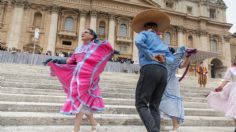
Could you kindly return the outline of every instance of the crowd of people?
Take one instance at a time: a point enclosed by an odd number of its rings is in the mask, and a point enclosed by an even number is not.
[[[169,47],[160,38],[160,32],[164,32],[170,25],[170,19],[167,14],[155,9],[149,9],[138,14],[133,18],[132,29],[137,33],[138,33],[135,39],[135,44],[139,51],[139,56],[140,74],[135,93],[135,106],[142,121],[148,132],[160,132],[161,113],[165,117],[172,119],[172,123],[173,127],[171,132],[178,132],[181,124],[184,120],[184,108],[180,91],[179,79],[175,75],[177,69],[182,68],[189,67],[191,56],[198,51],[195,49],[189,49],[185,47],[180,47],[176,49]],[[88,118],[91,124],[91,132],[97,132],[99,124],[94,118],[93,113],[102,111],[105,107],[100,88],[98,84],[100,76],[107,62],[111,59],[115,52],[108,41],[97,41],[97,34],[91,29],[88,28],[83,31],[81,38],[82,37],[83,44],[77,47],[72,55],[67,59],[50,59],[45,62],[47,65],[51,67],[51,75],[57,76],[62,85],[67,98],[60,112],[67,115],[75,115],[75,119],[73,132],[81,132],[80,129],[83,116],[84,114]],[[234,119],[236,127],[236,65],[236,57],[234,66],[227,71],[224,82],[216,89],[209,94],[208,99],[209,106],[217,110],[225,112],[227,117]],[[205,88],[207,70],[202,66],[197,71],[199,74],[199,84]],[[122,64],[126,61],[122,60]]]
[[[5,45],[5,43],[4,45],[1,41],[0,44],[0,50],[3,51],[7,51],[7,47]]]
[[[118,62],[124,64],[122,63],[130,64],[134,64],[134,61],[132,59],[124,58],[117,57],[117,58],[112,57],[109,61],[114,62]]]

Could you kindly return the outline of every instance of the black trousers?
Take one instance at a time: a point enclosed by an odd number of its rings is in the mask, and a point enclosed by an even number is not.
[[[163,66],[151,64],[152,65],[146,65],[141,68],[140,72],[140,76],[137,84],[135,96],[135,105],[140,117],[144,124],[148,132],[159,132],[160,130],[160,123],[161,119],[160,118],[159,107],[161,99],[167,83],[167,70]]]

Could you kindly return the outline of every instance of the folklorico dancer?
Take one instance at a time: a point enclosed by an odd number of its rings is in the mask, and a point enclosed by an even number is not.
[[[177,48],[177,50],[175,53],[175,49],[170,47],[170,51],[174,54],[175,59],[174,62],[172,62],[166,61],[166,65],[168,73],[168,79],[167,85],[165,90],[159,107],[163,117],[167,117],[172,119],[172,121],[173,129],[169,132],[178,132],[180,123],[184,121],[184,111],[183,100],[180,94],[180,82],[179,84],[180,79],[177,77],[176,76],[176,71],[180,68],[188,67],[190,62],[190,57],[191,55],[196,53],[198,51],[195,49],[187,49],[184,47]],[[186,72],[188,69],[189,68],[186,68]]]
[[[135,96],[135,105],[140,117],[144,124],[148,132],[160,132],[160,121],[159,105],[164,91],[167,83],[167,70],[165,65],[165,61],[174,62],[174,57],[170,51],[167,45],[163,43],[158,34],[159,31],[163,32],[169,27],[170,23],[170,19],[168,15],[164,13],[159,10],[154,9],[150,9],[139,13],[134,17],[132,25],[133,30],[138,34],[135,39],[135,43],[139,51],[139,63],[141,68],[140,71],[140,76],[137,84]]]
[[[75,120],[73,132],[79,132],[82,119],[84,114],[87,116],[92,126],[92,132],[96,132],[98,124],[94,118],[93,115],[94,112],[98,112],[104,110],[104,102],[102,97],[100,88],[98,84],[100,79],[99,77],[105,67],[107,62],[112,56],[114,52],[111,46],[108,41],[98,42],[94,42],[97,38],[96,34],[93,30],[89,29],[85,29],[82,34],[82,38],[83,44],[75,49],[75,51],[71,57],[66,60],[60,59],[49,60],[47,61],[51,69],[51,74],[57,77],[61,83],[65,92],[67,96],[66,100],[60,112],[67,115],[76,115]]]
[[[218,88],[217,88],[208,95],[207,98],[208,105],[212,108],[217,111],[224,112],[226,117],[233,119],[235,123],[235,128],[234,132],[236,132],[236,56],[235,56],[232,67],[228,68],[227,72],[225,73],[224,80]]]

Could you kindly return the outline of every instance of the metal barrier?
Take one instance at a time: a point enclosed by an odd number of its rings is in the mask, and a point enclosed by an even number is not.
[[[61,57],[55,56],[51,56],[36,54],[22,53],[16,52],[0,51],[0,62],[3,63],[14,63],[23,64],[40,65],[44,65],[41,63],[50,58],[54,59],[59,58],[63,58]],[[139,73],[139,65],[135,64],[122,63],[116,62],[108,62],[105,68],[105,71],[116,72],[136,73]]]

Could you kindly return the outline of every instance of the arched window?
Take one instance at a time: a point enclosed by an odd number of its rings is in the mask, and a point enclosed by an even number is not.
[[[193,38],[191,34],[190,36],[189,34],[188,39],[187,47],[192,48],[193,48]]]
[[[74,31],[74,19],[70,17],[67,17],[65,20],[64,26],[64,30],[69,31]]]
[[[41,27],[42,19],[42,14],[40,12],[36,12],[34,15],[34,19],[33,24],[34,27]]]
[[[122,24],[120,25],[119,36],[121,36],[126,37],[127,35],[127,25],[126,24]]]
[[[104,21],[101,21],[99,24],[99,32],[98,30],[99,38],[102,40],[106,39],[105,38],[105,29],[106,29],[105,25],[106,25]]]
[[[164,36],[164,40],[165,44],[170,45],[171,43],[171,33],[170,32],[166,32]]]
[[[211,39],[211,51],[213,52],[217,52],[218,51],[218,47],[217,40],[213,39],[212,41]]]

